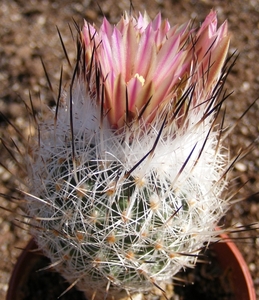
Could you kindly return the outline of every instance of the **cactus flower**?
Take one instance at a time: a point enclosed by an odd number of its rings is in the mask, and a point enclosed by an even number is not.
[[[53,265],[72,285],[76,285],[90,297],[97,299],[126,297],[141,292],[146,293],[155,286],[160,288],[162,283],[171,280],[180,269],[194,266],[200,250],[216,236],[214,228],[227,209],[229,204],[222,194],[227,182],[225,174],[228,167],[227,159],[222,151],[220,126],[215,122],[221,102],[219,96],[225,80],[225,62],[229,44],[229,37],[226,22],[218,28],[216,13],[212,10],[198,30],[191,28],[189,23],[173,27],[158,14],[152,22],[146,14],[139,14],[138,18],[125,14],[116,26],[112,25],[105,19],[99,29],[85,22],[80,34],[77,63],[69,92],[61,97],[53,116],[39,122],[39,141],[30,153],[28,164],[31,190],[27,197],[26,211],[31,219],[31,232],[39,246],[51,260]]]
[[[167,20],[162,21],[159,13],[152,22],[145,13],[145,16],[139,15],[138,19],[125,15],[116,26],[111,25],[105,18],[99,31],[86,22],[82,31],[83,41],[86,52],[86,61],[89,61],[95,48],[94,56],[105,80],[104,89],[105,95],[104,107],[107,112],[110,125],[114,128],[120,128],[133,119],[137,119],[141,115],[143,122],[150,122],[154,119],[157,109],[160,110],[169,103],[173,104],[173,109],[179,99],[190,86],[199,85],[192,101],[194,106],[210,96],[214,85],[221,74],[221,70],[228,50],[229,39],[226,21],[218,30],[216,13],[212,11],[207,17],[197,34],[193,35],[189,28],[189,23],[184,25],[171,27]]]

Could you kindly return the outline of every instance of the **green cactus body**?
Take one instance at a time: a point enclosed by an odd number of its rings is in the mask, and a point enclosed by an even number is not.
[[[52,261],[60,272],[71,282],[78,281],[80,289],[85,290],[89,285],[95,290],[105,290],[109,281],[116,290],[124,289],[132,293],[150,290],[155,285],[170,279],[178,270],[195,264],[196,256],[206,240],[210,240],[215,225],[219,217],[224,213],[223,204],[218,196],[224,186],[224,182],[216,183],[220,175],[215,169],[209,167],[200,159],[193,168],[194,163],[204,142],[201,137],[206,135],[199,130],[191,136],[199,136],[199,146],[182,171],[181,170],[191,151],[186,152],[177,142],[175,147],[167,137],[166,127],[154,154],[138,164],[155,142],[158,130],[150,130],[147,135],[142,135],[142,149],[137,139],[126,141],[125,136],[132,136],[124,132],[114,136],[111,130],[104,131],[98,128],[91,132],[87,130],[93,126],[83,127],[82,121],[74,121],[74,129],[76,145],[75,158],[73,158],[69,131],[64,135],[65,120],[61,120],[53,131],[54,126],[51,122],[42,124],[40,147],[34,151],[35,156],[31,168],[33,197],[29,197],[27,210],[30,216],[37,216],[37,221],[32,222],[32,233],[40,247]],[[217,154],[209,149],[213,143],[207,146],[208,154],[205,158],[211,166],[215,161]],[[78,107],[74,104],[75,120],[82,120],[83,102]],[[190,150],[193,146],[193,138],[188,142],[188,136],[179,138],[188,144]],[[60,109],[60,115],[67,114],[69,110],[65,107]],[[220,166],[221,155],[218,155],[217,168]],[[214,145],[218,136],[214,132]]]
[[[225,79],[221,72],[229,41],[225,24],[218,33],[215,29],[215,13],[211,12],[197,36],[188,39],[187,25],[171,32],[168,23],[161,25],[160,14],[149,27],[142,25],[147,21],[140,16],[137,21],[132,17],[124,16],[116,31],[105,19],[101,31],[103,35],[100,43],[97,31],[89,25],[84,28],[78,50],[78,59],[69,95],[61,98],[55,112],[38,124],[39,137],[28,162],[31,191],[27,198],[26,210],[31,220],[31,232],[40,248],[51,260],[53,265],[71,284],[75,284],[89,296],[96,299],[128,297],[140,292],[145,292],[170,280],[182,268],[194,266],[200,249],[215,237],[215,226],[228,207],[228,201],[221,196],[227,183],[226,179],[227,159],[222,153],[221,138],[221,128],[216,125],[217,112],[221,105],[217,99],[222,90],[222,83]],[[115,67],[107,74],[103,71],[112,60],[107,44],[110,38],[113,46],[115,37],[119,40],[119,30],[123,31],[121,36],[129,34],[133,44],[139,44],[141,54],[144,37],[154,38],[157,45],[157,71],[151,81],[149,73],[144,76],[146,63],[140,62],[142,73],[136,69],[130,79],[124,64],[118,75]],[[204,56],[199,56],[203,49],[199,43],[188,46],[188,42],[195,39],[206,42]],[[206,34],[212,34],[213,30],[218,39],[211,38],[205,39]],[[167,70],[167,59],[173,67]],[[208,31],[206,25],[211,22],[212,28]],[[217,49],[220,40],[223,45]],[[218,59],[216,64],[210,59]]]

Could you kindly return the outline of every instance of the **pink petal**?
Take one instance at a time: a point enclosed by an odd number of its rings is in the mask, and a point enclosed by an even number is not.
[[[120,31],[115,27],[112,35],[111,38],[112,57],[113,61],[113,67],[117,74],[119,74],[121,73],[124,78],[125,76],[125,48],[122,42],[122,36]]]
[[[212,10],[206,18],[202,24],[197,34],[197,37],[200,36],[203,31],[207,31],[209,27],[209,37],[210,37],[216,32],[217,26],[217,16],[216,11],[214,11]]]
[[[111,38],[113,31],[114,26],[111,25],[105,17],[104,16],[103,22],[100,28],[100,34],[103,36],[107,36],[109,40]]]
[[[134,111],[136,107],[140,107],[143,105],[140,100],[140,95],[143,87],[141,82],[140,82],[138,78],[134,77],[128,82],[127,87],[129,102],[129,109],[132,111]]]
[[[140,112],[146,105],[150,98],[154,95],[155,91],[154,86],[152,81],[145,83],[137,97],[137,101],[135,101],[135,110],[138,112]],[[149,107],[149,105],[146,106]]]
[[[177,59],[176,55],[179,50],[179,44],[180,40],[178,36],[176,39],[172,38],[171,39],[166,41],[166,42],[158,53],[157,58],[156,68],[153,74],[152,75],[156,86],[158,86],[163,80],[166,76],[174,74],[175,70],[180,66],[175,63],[176,57]]]
[[[127,82],[137,73],[135,70],[135,63],[137,52],[138,47],[136,33],[132,20],[131,19],[127,27],[123,36],[123,46],[125,50],[125,72],[124,77],[125,75],[125,81]]]
[[[152,72],[153,67],[156,57],[156,49],[154,43],[154,33],[150,25],[149,25],[146,30],[144,34],[142,34],[139,42],[139,46],[138,51],[136,57],[135,68],[136,72],[145,78],[147,77],[148,72]]]
[[[110,122],[112,128],[118,128],[125,125],[121,123],[122,118],[124,118],[126,109],[126,86],[125,82],[120,73],[120,75],[116,77],[114,84],[114,87],[111,94],[110,94],[108,89],[106,89],[106,84],[105,87],[105,104],[106,108],[108,111],[108,118]]]
[[[177,77],[168,76],[168,77],[164,79],[161,83],[155,90],[155,92],[152,97],[150,104],[145,111],[144,115],[142,116],[146,117],[156,111],[164,101],[166,101],[173,90],[172,91],[172,86],[174,86],[179,80],[179,78]]]
[[[98,35],[98,34],[95,28],[87,22],[85,20],[84,25],[82,31],[83,35],[86,45],[90,45],[93,38],[93,37],[97,37]]]
[[[156,16],[155,18],[152,22],[152,27],[154,31],[156,31],[160,29],[161,23],[161,13],[159,12]]]
[[[209,67],[209,73],[208,80],[206,84],[206,89],[210,90],[211,85],[217,81],[221,72],[221,70],[225,61],[225,58],[227,54],[229,48],[229,44],[230,40],[229,36],[224,36],[226,37],[222,38],[220,42],[214,50],[212,51],[211,56],[210,62],[211,66],[207,66]]]
[[[102,42],[99,46],[98,56],[104,77],[106,77],[110,72],[110,71],[114,69],[113,58],[113,54],[109,38],[105,35],[103,35],[102,38]]]

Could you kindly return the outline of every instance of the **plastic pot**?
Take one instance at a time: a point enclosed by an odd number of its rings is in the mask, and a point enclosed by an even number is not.
[[[43,299],[47,300],[56,299],[63,293],[69,285],[60,287],[60,291],[55,296],[49,289],[43,292],[39,291],[39,295],[34,295],[29,297],[24,295],[27,293],[26,289],[30,276],[35,277],[36,274],[43,273],[47,274],[46,278],[53,282],[56,287],[59,282],[65,285],[65,281],[59,274],[55,273],[55,276],[58,276],[62,279],[52,279],[50,278],[54,272],[45,271],[43,272],[36,272],[41,268],[48,265],[49,261],[43,256],[36,252],[37,247],[32,239],[20,256],[16,264],[10,280],[8,292],[6,300],[14,300],[35,299],[39,300]],[[252,279],[248,268],[240,252],[233,242],[229,239],[227,235],[223,234],[221,236],[224,241],[211,245],[210,248],[214,251],[217,260],[222,270],[231,273],[231,283],[234,296],[230,299],[239,300],[256,300],[256,297]],[[60,299],[72,299],[83,300],[85,298],[81,292],[71,290]],[[45,259],[44,264],[40,266],[39,262]],[[42,291],[42,285],[40,282],[40,288]],[[35,288],[36,292],[38,292],[37,288]]]
[[[223,241],[212,245],[210,247],[215,253],[220,266],[224,270],[222,271],[231,272],[232,287],[234,294],[234,300],[256,300],[255,290],[254,288],[253,281],[250,274],[248,267],[242,255],[239,250],[236,246],[226,234],[220,234]]]
[[[50,260],[44,256],[41,252],[37,251],[37,246],[32,238],[23,251],[18,259],[9,282],[9,287],[6,300],[57,300],[62,293],[69,287],[69,284],[56,272],[52,269],[47,267],[50,265]],[[59,299],[64,300],[85,300],[84,294],[78,291],[74,288],[72,288]],[[38,271],[45,268],[47,268],[46,270]]]

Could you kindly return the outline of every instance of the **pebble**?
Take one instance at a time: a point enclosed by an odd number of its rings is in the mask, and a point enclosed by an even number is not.
[[[256,270],[256,265],[254,263],[250,263],[249,266],[249,270],[252,272]]]
[[[241,87],[241,91],[244,92],[249,90],[250,89],[250,85],[249,82],[244,82]]]
[[[238,162],[235,164],[235,169],[241,172],[243,172],[247,171],[247,167],[244,163]]]

